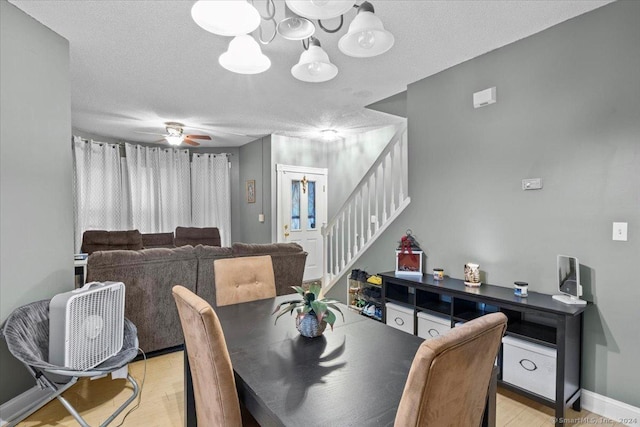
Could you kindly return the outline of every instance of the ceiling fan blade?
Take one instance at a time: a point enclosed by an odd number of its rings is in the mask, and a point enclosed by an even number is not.
[[[185,138],[192,139],[198,139],[207,140],[211,140],[211,137],[208,135],[186,135]]]
[[[188,138],[186,138],[182,141],[186,144],[193,146],[198,146],[201,144]]]

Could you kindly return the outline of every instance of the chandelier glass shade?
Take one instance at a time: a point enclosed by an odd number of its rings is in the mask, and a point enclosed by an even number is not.
[[[309,47],[301,54],[299,62],[291,68],[291,73],[295,78],[302,81],[315,83],[328,81],[334,78],[338,73],[338,67],[331,63],[327,54],[316,39],[312,38]]]
[[[241,74],[256,74],[261,73],[270,68],[271,62],[269,58],[262,53],[259,45],[252,36],[246,34],[235,37],[229,44],[228,50],[219,57],[219,62],[222,67],[230,71]]]
[[[393,35],[385,29],[381,20],[373,13],[373,6],[369,10],[363,6],[368,2],[365,2],[360,8],[357,15],[351,23],[348,32],[340,38],[338,45],[340,51],[346,55],[354,57],[373,57],[387,52],[393,45],[395,40]]]
[[[284,38],[290,40],[303,40],[312,36],[315,32],[315,25],[308,19],[297,15],[288,8],[285,3],[285,18],[277,24],[276,31]]]
[[[318,20],[335,18],[340,16],[349,11],[353,7],[356,2],[355,0],[286,0],[287,6],[295,13],[300,16],[310,19],[314,19]]]
[[[255,30],[260,24],[261,19],[259,13],[255,7],[245,1],[233,0],[199,0],[193,6],[191,10],[192,19],[201,27],[207,31],[218,35],[227,36],[235,36],[249,33]]]

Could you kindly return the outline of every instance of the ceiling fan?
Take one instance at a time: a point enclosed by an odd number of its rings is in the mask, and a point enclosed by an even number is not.
[[[213,139],[209,135],[193,134],[184,134],[184,124],[177,122],[164,122],[167,134],[154,134],[157,135],[162,135],[164,139],[155,142],[165,142],[165,141],[171,145],[177,146],[184,142],[185,144],[193,146],[198,146],[201,144],[194,140],[209,140]],[[139,132],[143,134],[148,132]]]

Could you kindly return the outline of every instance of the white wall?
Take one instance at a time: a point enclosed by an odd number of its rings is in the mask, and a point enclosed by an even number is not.
[[[0,3],[0,90],[2,94],[0,109],[0,323],[17,307],[73,288],[73,223],[71,129],[69,76],[69,47],[67,41],[3,0]],[[10,355],[3,340],[0,340],[0,402],[4,402],[36,384],[24,367]]]

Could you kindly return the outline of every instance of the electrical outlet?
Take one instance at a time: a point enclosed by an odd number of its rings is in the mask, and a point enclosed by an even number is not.
[[[613,234],[612,239],[615,241],[627,241],[627,230],[628,224],[625,222],[614,222],[613,225]]]

